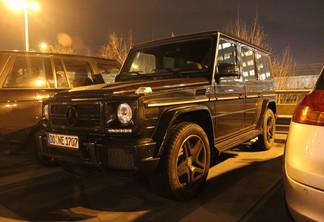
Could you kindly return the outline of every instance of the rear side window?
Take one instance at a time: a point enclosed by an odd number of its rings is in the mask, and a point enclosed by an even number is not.
[[[242,66],[243,71],[243,75],[246,81],[247,80],[254,80],[255,78],[255,71],[254,58],[254,54],[253,50],[247,47],[242,46],[241,50]]]
[[[256,52],[256,60],[258,75],[258,79],[262,80],[266,80],[271,79],[270,71],[269,56],[265,54],[260,52]]]
[[[3,87],[12,88],[49,88],[51,82],[53,78],[51,72],[51,67],[49,58],[29,57],[21,56],[16,58],[8,74]]]

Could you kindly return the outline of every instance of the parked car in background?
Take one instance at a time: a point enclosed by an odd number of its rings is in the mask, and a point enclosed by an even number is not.
[[[42,116],[42,101],[52,95],[60,91],[67,90],[71,88],[100,83],[104,83],[103,76],[115,73],[119,71],[120,66],[116,61],[93,57],[50,53],[11,51],[0,51],[0,137],[1,149],[8,147],[27,145],[25,144],[31,141],[31,136]]]
[[[216,157],[220,153],[258,136],[258,148],[263,149],[270,149],[274,141],[276,107],[274,85],[271,74],[269,53],[265,50],[242,40],[217,31],[169,38],[136,45],[131,50],[114,84],[90,86],[84,89],[74,89],[59,93],[44,102],[44,134],[39,136],[40,156],[55,159],[63,163],[65,169],[72,171],[82,164],[108,171],[118,170],[132,172],[142,176],[148,176],[161,194],[180,200],[186,200],[194,197],[199,192],[207,177],[212,156]]]
[[[296,221],[324,221],[324,212],[323,208],[324,200],[324,81],[323,66],[317,82],[312,92],[306,96],[297,106],[295,110],[292,118],[285,148],[284,165],[284,178],[285,192],[287,205],[292,215]]]

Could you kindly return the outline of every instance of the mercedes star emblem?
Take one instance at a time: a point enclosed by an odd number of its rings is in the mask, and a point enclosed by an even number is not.
[[[78,114],[75,107],[71,106],[69,106],[66,111],[65,115],[66,121],[69,126],[75,126],[77,124],[78,118]]]

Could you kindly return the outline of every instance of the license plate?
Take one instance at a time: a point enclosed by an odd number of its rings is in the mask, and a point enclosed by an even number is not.
[[[79,141],[78,136],[68,135],[55,134],[49,133],[47,136],[47,140],[49,145],[64,147],[78,149],[79,147]]]

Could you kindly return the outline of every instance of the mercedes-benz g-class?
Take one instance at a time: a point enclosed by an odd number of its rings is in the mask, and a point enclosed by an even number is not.
[[[276,108],[274,86],[272,78],[269,54],[263,49],[237,38],[217,31],[213,31],[169,38],[135,45],[130,51],[120,73],[116,78],[115,83],[107,85],[103,84],[87,86],[82,89],[74,89],[56,94],[44,103],[43,110],[45,132],[39,135],[40,146],[39,150],[41,158],[49,158],[59,161],[72,168],[79,164],[97,167],[107,171],[122,170],[134,172],[140,175],[147,175],[162,192],[180,200],[192,198],[197,194],[206,180],[212,157],[258,136],[258,147],[269,150],[274,142]]]

